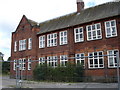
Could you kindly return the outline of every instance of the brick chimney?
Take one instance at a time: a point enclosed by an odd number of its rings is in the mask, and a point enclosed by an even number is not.
[[[80,11],[84,9],[84,4],[83,0],[77,0],[77,12],[82,12]]]

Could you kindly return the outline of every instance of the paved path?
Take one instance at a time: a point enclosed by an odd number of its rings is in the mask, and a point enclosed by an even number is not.
[[[41,82],[29,81],[25,81],[24,79],[23,83],[23,87],[26,88],[117,88],[117,83],[62,83],[48,82]],[[2,88],[14,88],[16,84],[16,80],[15,79],[11,79],[7,76],[3,76],[2,79]]]

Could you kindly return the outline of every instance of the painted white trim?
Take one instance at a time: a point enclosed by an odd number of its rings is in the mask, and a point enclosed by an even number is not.
[[[105,26],[105,28],[106,38],[116,37],[117,35],[117,29],[116,20],[112,20],[104,22]],[[109,22],[110,24],[110,28],[109,26],[110,30],[110,34],[111,34],[110,36],[107,36],[107,28],[106,23]],[[111,33],[112,31],[112,27],[115,27],[116,33],[116,35],[111,35],[113,34]],[[111,26],[111,22],[114,21],[115,22],[115,26]]]
[[[43,35],[39,37],[39,48],[44,48],[45,46],[45,35]]]
[[[80,28],[75,28],[74,29],[74,37],[75,43],[79,42],[83,42],[84,41],[84,32],[83,27],[78,27]],[[76,35],[78,34],[79,36],[78,40],[76,40]],[[80,34],[83,34],[82,35],[83,38],[80,38]],[[78,29],[79,33],[75,33],[77,32],[75,31]],[[82,29],[82,32],[80,33],[80,29]]]
[[[64,45],[68,43],[68,35],[67,34],[68,34],[67,30],[65,31],[63,31],[59,32],[59,41],[60,45]],[[64,36],[61,35],[62,33],[63,35]],[[62,39],[61,38],[63,38],[63,42]],[[66,37],[66,42],[65,40]],[[66,33],[66,36],[65,34]]]
[[[101,23],[95,23],[97,24],[88,25],[86,26],[87,36],[87,41],[95,40],[102,39],[102,32],[101,27]],[[91,32],[91,39],[89,39],[88,34],[88,32]],[[94,30],[96,34],[96,38],[93,38],[93,34]],[[99,34],[100,38],[99,39],[97,31],[100,31],[100,36]],[[95,29],[93,30],[92,31],[92,26],[95,25]],[[97,25],[100,25],[100,29],[97,29]],[[91,31],[88,31],[88,28],[90,25]]]

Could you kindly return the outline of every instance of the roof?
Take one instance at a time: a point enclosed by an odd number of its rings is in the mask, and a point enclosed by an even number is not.
[[[37,25],[38,23],[32,20],[28,19],[28,22],[33,26]]]
[[[40,34],[41,34],[49,32],[54,31],[65,28],[72,26],[73,26],[86,23],[89,22],[102,19],[114,16],[120,15],[120,2],[110,2],[108,3],[107,3],[93,7],[82,10],[80,13],[75,12],[67,15],[63,16],[50,20],[40,23],[40,32],[37,33]]]

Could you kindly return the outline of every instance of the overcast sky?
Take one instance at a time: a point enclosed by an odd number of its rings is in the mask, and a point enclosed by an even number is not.
[[[23,15],[26,15],[27,18],[35,21],[39,23],[44,21],[47,20],[57,17],[74,12],[77,10],[76,7],[76,0],[0,0],[0,53],[1,51],[4,55],[4,60],[7,60],[11,53],[11,36],[12,32],[14,32],[20,21]],[[83,0],[85,3],[85,8],[88,8],[97,5],[107,2],[112,1],[113,0]]]

